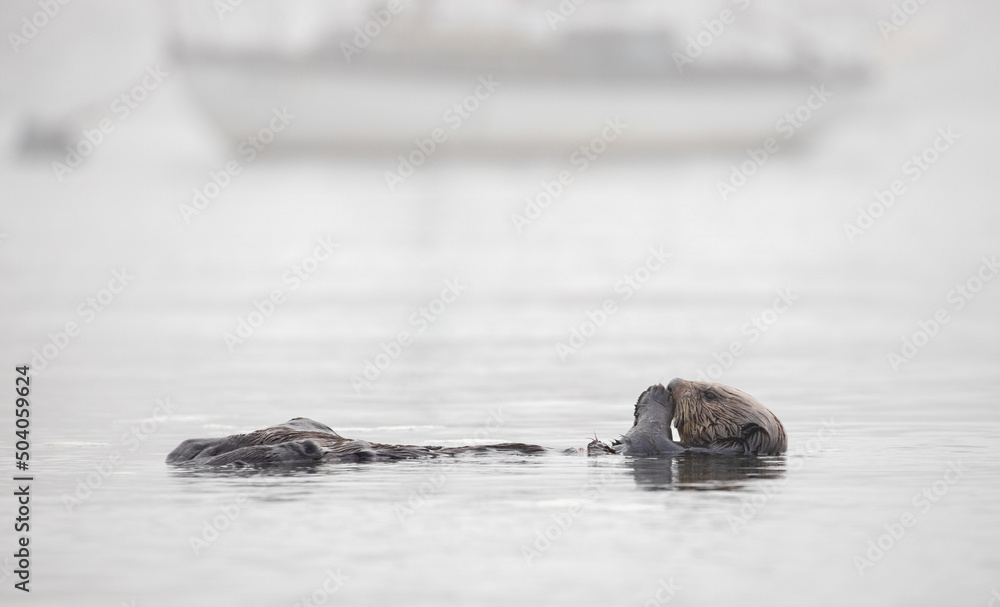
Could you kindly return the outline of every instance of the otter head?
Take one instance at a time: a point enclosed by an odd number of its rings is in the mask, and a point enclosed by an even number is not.
[[[691,381],[676,378],[669,383],[666,390],[669,399],[673,404],[674,422],[682,442],[690,445],[711,448],[729,452],[768,455],[783,453],[788,445],[784,428],[776,416],[749,394],[719,383]]]

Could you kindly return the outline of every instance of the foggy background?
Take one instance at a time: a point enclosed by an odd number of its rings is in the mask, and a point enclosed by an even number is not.
[[[882,604],[906,599],[982,605],[999,584],[996,519],[998,336],[996,142],[1000,133],[995,2],[584,2],[247,2],[59,3],[6,2],[1,12],[0,86],[0,351],[8,367],[32,364],[32,461],[38,470],[36,592],[80,604],[169,604],[208,596],[220,604],[291,604],[322,581],[325,568],[340,564],[353,576],[332,602],[540,602],[557,596],[587,603],[644,604],[662,575],[679,582],[675,605],[778,594],[771,604]],[[436,507],[396,534],[392,509],[427,472],[402,466],[287,483],[218,544],[209,562],[190,553],[186,540],[241,481],[183,477],[166,471],[161,459],[180,439],[247,431],[303,415],[367,441],[425,444],[522,441],[563,449],[624,432],[641,390],[674,377],[717,380],[753,393],[784,421],[795,453],[832,417],[840,428],[834,441],[807,450],[813,458],[747,534],[731,535],[726,516],[758,479],[707,479],[732,492],[639,493],[648,480],[632,468],[606,491],[599,507],[534,568],[524,568],[520,547],[592,470],[579,459],[456,473]],[[852,558],[956,458],[973,470],[882,562],[860,576]],[[65,499],[164,398],[172,408],[83,505],[68,509]],[[498,431],[477,432],[498,405],[506,418]],[[766,544],[767,566],[742,560]],[[20,597],[5,562],[3,592]]]

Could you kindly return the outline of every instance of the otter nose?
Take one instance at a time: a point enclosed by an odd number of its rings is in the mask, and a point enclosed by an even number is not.
[[[682,388],[687,382],[687,381],[680,378],[676,378],[671,380],[667,386],[668,393],[672,393],[675,390]]]

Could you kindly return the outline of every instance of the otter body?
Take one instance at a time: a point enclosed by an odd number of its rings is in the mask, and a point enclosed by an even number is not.
[[[295,418],[285,423],[249,433],[219,438],[185,440],[168,455],[165,461],[169,464],[189,464],[209,466],[241,466],[304,465],[328,462],[347,462],[409,459],[450,455],[473,452],[511,452],[523,454],[543,453],[542,447],[520,443],[504,443],[492,445],[455,447],[387,445],[342,437],[326,425],[306,418]]]

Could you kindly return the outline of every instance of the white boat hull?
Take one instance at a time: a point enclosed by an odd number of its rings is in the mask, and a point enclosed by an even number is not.
[[[274,110],[285,108],[295,117],[275,142],[282,146],[405,148],[442,130],[450,147],[520,147],[580,145],[600,136],[608,119],[616,119],[628,127],[619,145],[659,149],[751,145],[775,135],[775,122],[809,97],[811,83],[797,79],[730,79],[716,78],[604,81],[597,80],[493,79],[497,84],[491,93],[477,76],[426,74],[407,76],[339,68],[327,70],[316,64],[257,64],[216,60],[188,62],[187,69],[196,97],[225,134],[239,142],[265,127]]]

